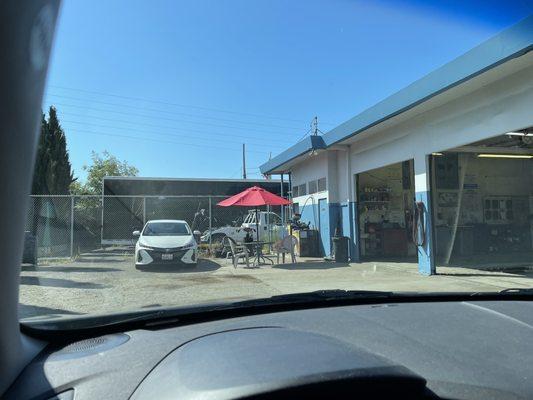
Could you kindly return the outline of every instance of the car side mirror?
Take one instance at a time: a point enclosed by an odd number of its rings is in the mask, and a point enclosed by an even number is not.
[[[194,230],[193,232],[193,236],[198,244],[199,242],[200,244],[201,236],[201,231],[197,230]]]
[[[139,237],[140,235],[140,231],[138,230],[136,230],[132,232],[132,235],[135,237]]]

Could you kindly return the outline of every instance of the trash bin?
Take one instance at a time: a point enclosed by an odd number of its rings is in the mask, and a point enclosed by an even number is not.
[[[335,262],[341,262],[346,263],[349,261],[348,254],[348,248],[349,238],[344,236],[332,237]]]

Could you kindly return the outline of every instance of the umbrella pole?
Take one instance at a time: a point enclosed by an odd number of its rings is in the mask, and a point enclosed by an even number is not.
[[[259,227],[258,214],[258,210],[256,207],[255,211],[256,217],[256,229],[257,239],[258,243],[260,241],[259,236]]]

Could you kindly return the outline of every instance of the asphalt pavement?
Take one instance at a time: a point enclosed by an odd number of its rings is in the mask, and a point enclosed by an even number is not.
[[[487,271],[470,268],[438,268],[438,275],[426,277],[419,274],[415,263],[393,262],[373,262],[344,264],[324,261],[319,259],[299,259],[297,264],[284,264],[248,269],[241,265],[236,269],[225,259],[200,259],[197,268],[168,266],[147,268],[141,271],[135,268],[132,254],[123,250],[109,249],[95,251],[81,256],[74,261],[42,261],[38,267],[22,265],[20,293],[20,318],[79,315],[91,313],[106,313],[164,306],[184,306],[226,300],[230,301],[271,296],[281,294],[326,289],[337,289],[438,292],[475,291],[497,291],[511,287],[521,288],[533,287],[533,269],[528,266],[502,271]]]

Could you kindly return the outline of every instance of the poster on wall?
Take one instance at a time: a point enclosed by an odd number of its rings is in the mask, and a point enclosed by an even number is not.
[[[448,208],[453,207],[457,207],[458,201],[458,196],[457,192],[442,192],[441,190],[438,194],[438,207]]]

